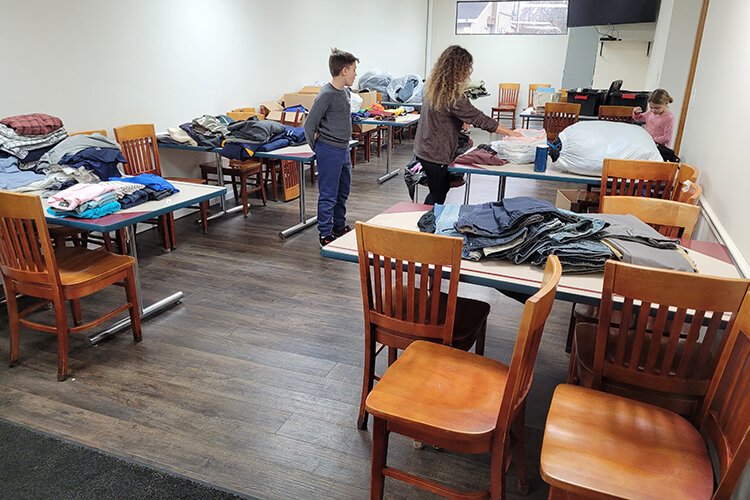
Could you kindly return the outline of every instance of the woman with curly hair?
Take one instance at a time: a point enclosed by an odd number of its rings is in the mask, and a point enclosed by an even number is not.
[[[420,119],[417,128],[414,146],[414,151],[427,177],[429,192],[425,200],[426,204],[444,203],[450,187],[450,179],[447,167],[454,160],[459,134],[464,122],[489,132],[517,136],[522,134],[506,128],[474,107],[464,93],[472,71],[473,59],[470,53],[462,47],[455,45],[444,50],[438,59],[426,83]]]

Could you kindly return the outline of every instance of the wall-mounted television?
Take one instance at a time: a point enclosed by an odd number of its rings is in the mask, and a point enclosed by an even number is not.
[[[658,16],[660,0],[569,0],[568,7],[568,27],[592,26],[599,25],[655,22]]]

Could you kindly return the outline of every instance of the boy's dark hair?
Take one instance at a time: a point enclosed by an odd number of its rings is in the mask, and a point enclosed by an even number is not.
[[[332,48],[329,58],[329,69],[332,76],[338,76],[345,67],[360,61],[354,55],[348,52],[342,51],[336,48]]]

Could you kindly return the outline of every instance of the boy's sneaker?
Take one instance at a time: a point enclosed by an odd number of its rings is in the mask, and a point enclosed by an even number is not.
[[[321,248],[332,242],[337,238],[333,235],[329,235],[324,237],[322,236],[319,237],[319,243]]]
[[[346,225],[345,225],[343,229],[339,230],[333,229],[332,233],[335,238],[338,238],[344,235],[352,230],[350,226]]]

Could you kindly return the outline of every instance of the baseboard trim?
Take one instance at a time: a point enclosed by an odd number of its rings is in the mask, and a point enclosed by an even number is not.
[[[725,245],[741,275],[745,278],[750,277],[750,267],[738,248],[709,204],[702,196],[699,203],[702,208],[701,216],[706,222],[714,235],[719,242]]]

